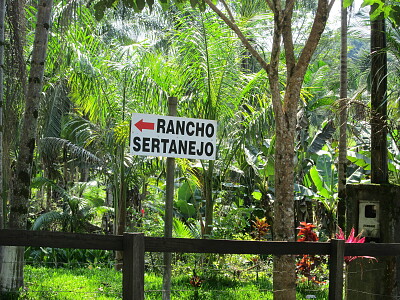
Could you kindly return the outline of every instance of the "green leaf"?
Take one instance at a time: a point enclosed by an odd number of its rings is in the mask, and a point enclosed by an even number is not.
[[[394,6],[396,5],[392,6],[392,9],[389,15],[390,18],[395,25],[398,26],[400,25],[400,6]]]
[[[187,203],[186,201],[182,200],[178,200],[175,204],[175,205],[179,210],[180,212],[188,217],[192,217],[195,216],[196,212],[196,210],[193,205],[192,203]]]
[[[316,194],[310,189],[304,186],[299,184],[295,184],[295,191],[297,194],[305,196],[310,197],[316,196]]]
[[[310,170],[310,175],[314,184],[318,190],[322,189],[323,185],[323,183],[322,179],[319,174],[317,169],[316,166],[313,166]]]
[[[273,176],[275,174],[275,170],[274,161],[273,159],[268,159],[267,164],[267,166],[265,167],[266,175],[265,173],[266,178],[268,176]]]
[[[328,97],[319,98],[311,102],[307,105],[308,110],[312,111],[323,106],[330,106],[336,101],[336,97],[330,96],[332,97],[326,96]]]
[[[65,217],[63,215],[58,212],[54,211],[50,211],[41,215],[37,218],[32,226],[32,230],[39,230],[43,228],[46,228],[53,223],[63,221],[61,220]]]
[[[348,184],[360,183],[364,174],[361,167],[359,168],[349,176],[346,182]]]
[[[176,238],[193,238],[193,235],[189,227],[185,225],[185,223],[180,220],[176,218],[174,218],[173,221],[173,228],[175,235]]]
[[[188,182],[185,182],[179,187],[178,192],[178,199],[181,200],[188,202],[193,195],[193,193],[196,187],[194,183],[189,184]]]
[[[99,1],[94,5],[95,15],[96,20],[99,21],[104,17],[104,15],[106,7],[105,1]]]
[[[317,189],[318,194],[328,199],[331,195],[325,187],[323,182],[322,177],[319,173],[315,165],[310,170],[310,175],[313,182]]]
[[[360,153],[358,153],[351,151],[347,151],[347,159],[356,165],[363,168],[365,170],[370,170],[371,168],[371,159],[368,157]]]
[[[390,160],[389,158],[388,163],[388,167],[389,171],[394,172],[398,172],[400,169],[400,165],[396,162],[394,160]]]
[[[138,11],[142,11],[144,9],[146,2],[145,0],[135,0],[137,9]]]
[[[364,0],[361,6],[362,7],[363,7],[375,4],[376,1],[374,0]]]
[[[333,121],[329,121],[322,130],[318,131],[312,142],[308,148],[307,151],[312,153],[316,153],[322,149],[322,148],[325,144],[332,136],[335,131],[335,128],[333,124]]]
[[[257,200],[261,200],[262,194],[261,192],[255,191],[252,193],[253,198]]]
[[[344,8],[346,8],[352,5],[354,1],[355,0],[344,0],[343,3]]]

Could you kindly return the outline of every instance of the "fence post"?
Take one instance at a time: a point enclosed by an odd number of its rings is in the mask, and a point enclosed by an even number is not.
[[[344,248],[345,244],[344,240],[332,239],[331,242],[331,252],[329,262],[329,300],[343,300],[343,278],[344,266],[343,268],[344,260]]]
[[[144,298],[144,238],[144,233],[123,233],[123,253],[124,251],[123,260],[123,300],[143,300]]]
[[[166,160],[166,191],[164,225],[164,237],[168,238],[172,238],[173,216],[174,187],[175,183],[174,181],[175,173],[175,158],[169,157]],[[163,285],[162,300],[170,300],[171,288],[171,275],[172,269],[171,265],[172,257],[172,253],[165,251],[163,260],[164,266],[163,281]],[[177,116],[177,97],[168,97],[168,108],[169,116]]]

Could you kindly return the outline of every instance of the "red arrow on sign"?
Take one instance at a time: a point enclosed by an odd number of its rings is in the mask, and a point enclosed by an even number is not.
[[[136,123],[135,124],[136,127],[142,132],[143,129],[154,130],[155,123],[148,122],[144,122],[142,118],[141,120]]]

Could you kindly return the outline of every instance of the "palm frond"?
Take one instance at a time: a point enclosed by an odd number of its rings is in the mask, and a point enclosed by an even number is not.
[[[59,153],[59,151],[64,150],[74,159],[78,159],[84,162],[95,165],[100,165],[101,161],[97,156],[84,148],[72,143],[69,141],[61,138],[51,137],[47,137],[40,139],[39,144],[41,154],[45,157],[51,153]]]
[[[68,95],[67,88],[63,82],[59,83],[51,86],[45,91],[45,95],[46,95],[42,101],[41,107],[41,111],[40,115],[42,119],[39,123],[43,124],[42,135],[46,137],[61,137],[62,121],[63,117],[68,113],[71,107],[71,103],[67,95]]]
[[[50,226],[56,223],[62,223],[65,219],[63,215],[59,212],[55,211],[50,211],[52,212],[48,212],[41,215],[37,218],[32,226],[32,230],[50,229],[49,228]]]
[[[45,177],[38,176],[32,179],[31,187],[34,188],[40,188],[44,186],[46,186],[50,187],[58,193],[61,194],[59,195],[65,199],[68,199],[69,197],[69,193],[63,188],[52,180],[49,179]]]
[[[174,218],[173,221],[173,228],[175,237],[180,238],[193,238],[192,232],[191,231],[189,227],[185,225],[182,221],[176,218]]]

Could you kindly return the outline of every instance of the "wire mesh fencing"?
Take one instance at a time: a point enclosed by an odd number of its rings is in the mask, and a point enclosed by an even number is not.
[[[99,250],[83,251],[78,249],[42,248],[27,247],[25,253],[24,278],[24,288],[19,291],[19,299],[122,299],[122,272],[115,269],[114,251]],[[271,255],[233,254],[172,253],[171,299],[273,299],[273,260]],[[145,254],[145,283],[144,287],[145,299],[162,299],[163,292],[163,273],[164,269],[162,253],[150,253]],[[297,289],[298,299],[327,299],[328,291],[326,282],[317,282],[299,279]],[[325,280],[329,270],[325,270]],[[16,262],[3,262],[12,264]]]
[[[353,244],[345,244],[343,240],[333,240],[321,243],[303,242],[273,242],[195,239],[186,239],[146,237],[141,233],[125,233],[121,236],[14,230],[0,230],[0,245],[16,247],[21,246],[40,247],[39,255],[32,250],[28,256],[37,262],[42,260],[43,266],[38,267],[27,265],[26,270],[31,269],[33,279],[26,284],[22,292],[31,293],[23,299],[120,299],[122,294],[122,299],[160,299],[160,294],[171,292],[172,299],[251,299],[255,298],[272,299],[272,293],[283,292],[272,284],[272,278],[279,277],[285,281],[285,274],[273,272],[271,255],[293,255],[299,258],[297,266],[293,262],[293,269],[287,268],[287,276],[294,276],[294,270],[303,268],[301,274],[307,279],[297,285],[297,299],[327,299],[342,299],[343,291],[343,257],[375,254],[397,255],[399,248],[398,244]],[[172,284],[168,291],[163,291],[162,279],[163,267],[162,252],[172,253],[173,257],[172,267]],[[316,265],[316,256],[321,256],[329,255],[329,262],[318,262],[318,270],[325,270],[325,276],[304,272],[305,265],[309,264],[311,272],[315,270],[310,267]],[[115,251],[124,251],[124,266],[121,272],[113,269]],[[100,274],[101,279],[96,279],[92,285],[88,280],[97,270]],[[50,296],[34,298],[34,293],[50,293]],[[39,279],[49,268],[52,275]],[[94,255],[93,249],[103,249]],[[66,270],[67,274],[59,274],[61,270]],[[69,298],[60,294],[75,295]],[[287,291],[294,290],[289,285]],[[325,280],[329,277],[329,286]],[[108,289],[109,285],[116,287]],[[11,258],[10,264],[15,263]],[[52,263],[54,268],[48,267]],[[50,277],[58,280],[49,280]],[[63,248],[73,249],[68,251]]]

